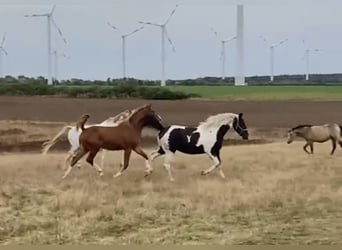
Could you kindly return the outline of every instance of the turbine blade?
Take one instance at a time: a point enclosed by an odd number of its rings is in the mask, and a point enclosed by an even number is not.
[[[178,6],[178,3],[176,6],[171,12],[168,18],[164,24],[165,25],[169,22],[171,18],[174,14]]]
[[[266,37],[265,39],[262,35],[258,36],[267,44],[267,42]]]
[[[164,33],[165,31],[165,35],[174,53],[176,53],[176,51],[172,41],[168,35],[166,28],[165,27]]]
[[[218,38],[218,34],[212,27],[210,28],[211,30],[214,34],[216,38]]]
[[[107,25],[113,29],[116,30],[120,31],[119,30],[116,26],[113,25],[109,22],[107,22]]]
[[[142,27],[138,28],[131,32],[123,36],[127,37],[143,29],[145,27]]]
[[[1,48],[3,46],[6,39],[6,33],[4,33],[0,46]]]
[[[50,17],[53,13],[56,7],[56,5],[53,5],[51,12],[49,13]]]
[[[140,24],[153,25],[154,26],[161,27],[162,25],[150,22],[147,22],[139,21]]]
[[[237,36],[235,36],[231,38],[223,41],[225,43],[229,42],[237,38]]]
[[[287,38],[274,45],[272,46],[275,47],[279,46],[289,40]]]
[[[24,17],[40,17],[47,16],[50,14],[34,14],[30,15],[24,15]]]
[[[57,25],[54,19],[52,17],[51,19],[53,24],[57,30],[60,36],[66,45],[67,43],[67,41],[63,35],[62,31],[61,30]]]
[[[0,47],[0,50],[4,52],[6,56],[8,55],[7,51],[2,47]]]

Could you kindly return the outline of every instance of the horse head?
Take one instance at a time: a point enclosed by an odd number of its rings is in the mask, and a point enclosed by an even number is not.
[[[165,127],[161,124],[161,117],[152,109],[152,105],[150,104],[146,104],[139,108],[130,116],[129,120],[131,124],[136,125],[142,128],[146,126],[151,127],[160,131]]]
[[[245,140],[248,140],[249,135],[247,127],[245,122],[243,118],[243,113],[239,113],[237,117],[235,119],[234,117],[233,126],[234,130]]]

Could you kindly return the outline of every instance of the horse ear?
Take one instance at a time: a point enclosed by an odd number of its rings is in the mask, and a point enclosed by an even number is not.
[[[239,118],[242,118],[243,114],[244,113],[239,113]]]

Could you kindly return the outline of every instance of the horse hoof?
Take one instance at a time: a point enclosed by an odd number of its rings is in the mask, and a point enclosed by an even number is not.
[[[201,175],[206,175],[207,174],[205,170],[202,170],[201,173]]]
[[[103,176],[103,172],[101,172],[100,171],[99,176]]]

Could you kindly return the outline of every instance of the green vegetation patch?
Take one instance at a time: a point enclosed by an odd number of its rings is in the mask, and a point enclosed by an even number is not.
[[[193,93],[207,99],[226,100],[259,100],[261,101],[268,100],[325,100],[330,101],[342,99],[342,86],[168,86],[167,89],[174,91],[179,91],[187,93]]]
[[[198,94],[186,93],[176,90],[171,90],[166,88],[156,87],[150,88],[152,87],[133,85],[117,85],[113,86],[109,85],[101,86],[97,85],[75,86],[49,86],[45,84],[34,83],[30,84],[4,84],[0,85],[0,95],[13,96],[22,96],[51,95],[76,98],[80,97],[89,98],[130,98],[153,99],[163,99],[167,100],[186,99],[194,96],[198,97]]]

